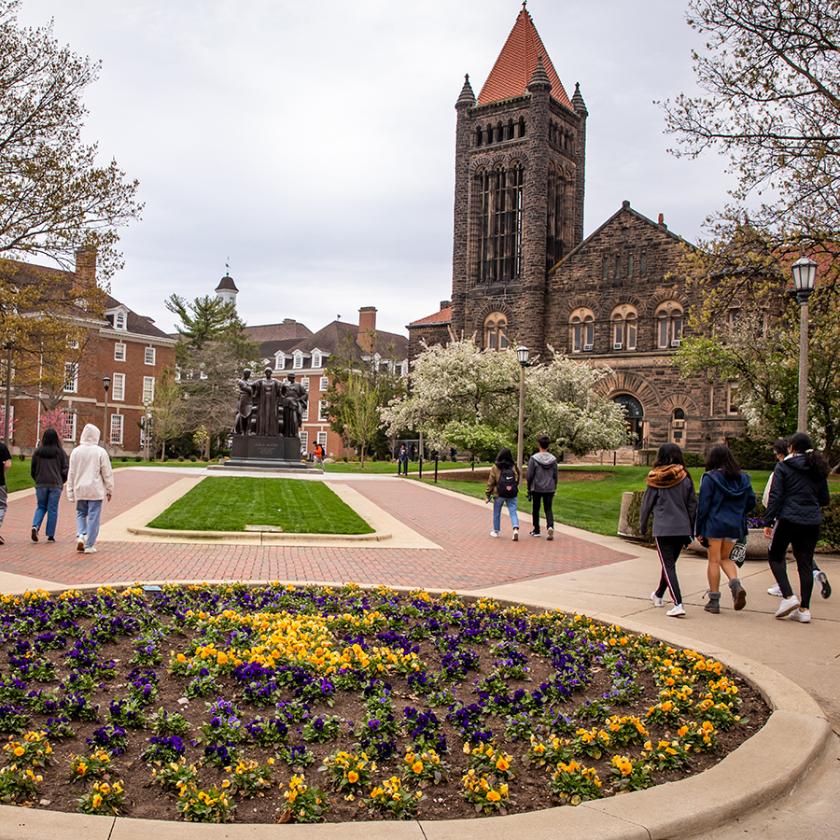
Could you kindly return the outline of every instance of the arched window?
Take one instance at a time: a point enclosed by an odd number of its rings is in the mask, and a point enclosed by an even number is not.
[[[588,352],[592,352],[594,345],[594,315],[591,309],[583,307],[579,307],[572,312],[570,318],[570,327],[571,347],[572,353]]]
[[[635,350],[637,346],[638,318],[636,309],[632,305],[626,304],[615,308],[611,316],[612,350]]]
[[[275,370],[281,370],[285,368],[286,360],[285,355],[282,351],[278,351],[275,355],[275,362],[274,366]]]
[[[658,306],[655,314],[657,337],[657,348],[662,349],[680,346],[683,328],[683,308],[677,301],[667,301]]]
[[[314,369],[320,369],[322,366],[322,356],[321,352],[316,350],[317,351],[313,351],[311,359],[311,367]]]
[[[508,325],[506,316],[500,312],[495,312],[486,317],[484,324],[484,348],[492,350],[503,350],[508,348],[509,344],[507,334]]]
[[[514,139],[515,134],[514,127],[514,122],[512,118],[510,118],[507,125],[505,139]]]
[[[686,417],[684,409],[678,407],[673,410],[671,418],[670,429],[671,442],[684,446],[685,426],[685,421]]]
[[[519,122],[519,137],[521,138],[525,136],[526,132],[526,125],[524,117],[520,117]]]
[[[636,448],[641,448],[644,444],[644,410],[642,405],[637,398],[629,394],[620,394],[613,397],[613,401],[617,403],[623,407],[625,412],[625,424],[627,432],[628,442]]]
[[[488,171],[480,171],[476,176],[477,211],[479,236],[478,243],[478,280],[490,282],[503,282],[519,278],[521,274],[522,250],[522,225],[524,172],[521,166],[516,165],[509,169],[501,167]]]

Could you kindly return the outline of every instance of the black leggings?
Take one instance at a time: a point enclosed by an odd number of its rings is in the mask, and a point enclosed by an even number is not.
[[[813,555],[819,537],[820,525],[805,525],[792,522],[788,520],[779,519],[776,524],[768,551],[769,565],[785,599],[794,595],[786,571],[786,553],[789,545],[792,545],[800,582],[800,606],[804,609],[809,609],[813,586]]]
[[[682,549],[690,539],[688,536],[657,536],[655,541],[661,566],[661,572],[660,581],[655,593],[659,598],[663,597],[667,587],[674,604],[678,605],[682,603],[682,598],[676,571],[676,563]]]
[[[532,492],[532,519],[533,529],[535,533],[540,533],[540,522],[539,517],[541,501],[545,512],[545,517],[547,528],[553,528],[554,524],[553,509],[553,501],[554,493]]]

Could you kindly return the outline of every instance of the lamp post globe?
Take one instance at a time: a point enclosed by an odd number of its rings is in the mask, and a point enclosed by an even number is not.
[[[803,256],[794,263],[791,268],[794,286],[797,296],[801,302],[803,295],[806,299],[814,291],[817,263],[810,259]]]
[[[523,345],[519,345],[516,349],[517,356],[519,363],[523,367],[527,365],[529,358],[529,349]]]

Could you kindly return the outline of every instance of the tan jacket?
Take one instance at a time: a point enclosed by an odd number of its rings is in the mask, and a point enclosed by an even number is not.
[[[97,427],[92,424],[86,424],[81,434],[79,445],[71,452],[66,486],[67,496],[70,501],[83,500],[103,500],[114,491],[114,482],[112,469],[109,457],[105,449],[98,445],[100,433]]]
[[[493,464],[490,471],[486,485],[486,498],[497,496],[497,484],[501,474],[500,470],[496,464]],[[513,469],[518,483],[521,479],[520,472],[518,468],[514,465]]]

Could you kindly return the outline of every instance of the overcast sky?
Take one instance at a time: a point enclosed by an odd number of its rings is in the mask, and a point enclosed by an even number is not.
[[[87,136],[141,183],[144,217],[122,234],[126,268],[112,280],[112,295],[169,330],[173,323],[162,302],[173,291],[191,298],[212,292],[230,260],[242,317],[252,325],[295,317],[315,331],[337,316],[355,323],[359,306],[377,306],[379,328],[402,332],[407,322],[431,313],[450,294],[455,102],[467,71],[477,95],[520,11],[515,0],[432,0],[410,3],[376,0],[22,0],[22,21],[35,24],[54,18],[56,37],[102,62],[101,78],[88,92]],[[585,233],[590,233],[626,200],[653,219],[662,211],[672,231],[695,241],[707,214],[722,205],[727,182],[722,159],[677,160],[667,154],[662,113],[652,102],[694,89],[689,51],[698,41],[686,24],[684,0],[530,0],[528,8],[568,94],[578,80],[588,108]]]

